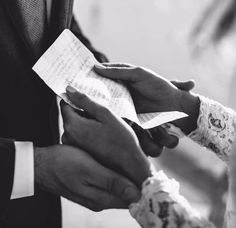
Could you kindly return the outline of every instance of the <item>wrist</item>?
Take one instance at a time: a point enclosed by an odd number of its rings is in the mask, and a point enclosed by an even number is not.
[[[178,104],[178,111],[186,113],[188,116],[188,117],[175,121],[174,124],[181,129],[184,133],[188,135],[190,132],[194,131],[197,127],[197,122],[199,114],[200,104],[200,100],[198,96],[192,93],[184,91],[180,91],[180,94]]]
[[[41,177],[40,173],[41,175],[40,165],[42,158],[42,148],[36,147],[34,147],[34,161],[35,177],[35,184],[40,184],[40,178],[41,180],[40,175]]]
[[[35,178],[35,184],[36,184],[43,188],[44,186],[44,181],[46,177],[47,170],[46,169],[47,166],[46,166],[48,158],[47,157],[47,151],[43,148],[35,147],[34,150],[34,160]]]

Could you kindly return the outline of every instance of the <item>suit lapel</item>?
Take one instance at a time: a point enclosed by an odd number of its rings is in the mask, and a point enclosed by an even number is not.
[[[14,26],[17,31],[19,36],[22,40],[25,45],[32,55],[34,55],[32,51],[32,47],[29,42],[29,34],[27,34],[27,30],[24,27],[24,21],[20,12],[20,10],[17,5],[16,2],[16,0],[2,0],[2,2],[4,5],[8,14],[9,14],[11,20]]]
[[[48,39],[50,45],[60,34],[64,29],[69,27],[71,22],[73,5],[73,0],[53,0],[49,30],[50,35],[48,34],[50,38]],[[2,2],[8,13],[14,26],[23,42],[29,52],[30,56],[35,60],[36,56],[34,54],[32,50],[32,45],[30,41],[30,35],[25,28],[24,23],[24,19],[22,18],[22,14],[16,3],[16,1],[21,1],[19,0],[0,0]],[[32,18],[33,20],[34,16],[32,13]]]
[[[73,4],[74,0],[53,0],[51,15],[51,17],[49,26],[49,30],[51,35],[51,39],[49,43],[52,43],[60,34],[63,30],[70,27],[71,20],[72,18]]]

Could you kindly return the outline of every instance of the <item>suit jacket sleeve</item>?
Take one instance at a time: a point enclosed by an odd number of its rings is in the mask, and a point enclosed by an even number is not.
[[[15,145],[13,140],[0,138],[0,178],[1,182],[0,193],[0,217],[2,217],[7,208],[7,206],[10,201],[11,194],[12,190],[14,175],[15,154]]]
[[[108,60],[106,56],[95,49],[87,38],[83,35],[82,31],[79,26],[77,21],[76,20],[74,16],[73,15],[71,26],[71,30],[80,40],[94,55],[96,59],[100,62],[108,62]]]

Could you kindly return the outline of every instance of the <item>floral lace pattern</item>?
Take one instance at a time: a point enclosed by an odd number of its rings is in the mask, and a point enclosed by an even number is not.
[[[205,219],[200,217],[197,212],[192,209],[187,201],[184,197],[179,194],[179,184],[174,180],[169,178],[161,171],[153,175],[153,176],[143,183],[142,193],[142,197],[139,202],[134,204],[130,205],[130,213],[138,222],[143,228],[215,228],[215,226],[211,223]]]
[[[198,143],[203,146],[213,151],[219,157],[224,161],[228,161],[233,141],[235,137],[236,125],[236,113],[232,110],[223,106],[217,102],[211,100],[207,98],[200,96],[201,103],[200,108],[198,122],[198,128],[189,135],[190,138]]]
[[[211,100],[207,98],[200,96],[201,103],[200,108],[198,122],[198,128],[189,135],[190,138],[198,143],[203,146],[215,152],[218,157],[227,162],[229,157],[233,141],[235,137],[236,121],[236,113],[232,110],[223,106],[217,102]]]

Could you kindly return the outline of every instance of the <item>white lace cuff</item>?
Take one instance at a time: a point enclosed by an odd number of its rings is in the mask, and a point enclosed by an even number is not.
[[[139,202],[130,205],[130,213],[138,222],[143,228],[197,228],[214,228],[215,226],[207,220],[200,217],[197,212],[192,209],[190,205],[184,197],[179,194],[179,183],[173,179],[169,179],[164,173],[165,172],[160,171],[144,182],[142,190],[142,196]]]
[[[199,114],[198,121],[198,128],[189,135],[190,138],[205,147],[211,150],[217,154],[223,161],[228,161],[233,141],[235,137],[236,121],[236,113],[231,109],[223,106],[217,102],[209,99],[199,95],[201,101]]]

